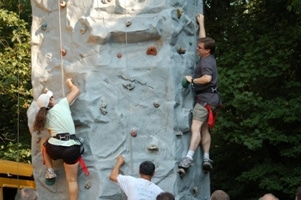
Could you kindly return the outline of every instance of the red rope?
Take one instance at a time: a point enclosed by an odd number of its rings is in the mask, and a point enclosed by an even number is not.
[[[217,114],[215,111],[214,114],[209,104],[205,104],[207,105],[205,106],[208,111],[208,124],[209,128],[213,128],[214,126]]]
[[[85,163],[83,158],[82,157],[81,155],[79,159],[79,164],[80,164],[83,170],[85,175],[88,176],[89,174],[88,168],[87,167]]]

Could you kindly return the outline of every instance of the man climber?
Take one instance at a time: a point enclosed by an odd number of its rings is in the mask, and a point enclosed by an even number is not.
[[[204,153],[203,160],[203,168],[204,172],[212,170],[212,161],[209,156],[209,151],[211,143],[211,136],[209,130],[213,126],[215,115],[216,110],[221,103],[220,97],[219,93],[217,89],[218,79],[218,73],[217,69],[216,60],[214,56],[215,48],[215,41],[208,37],[206,37],[204,25],[204,16],[200,14],[196,16],[199,24],[199,36],[197,49],[197,53],[200,58],[196,65],[193,76],[185,76],[186,80],[191,83],[196,95],[196,101],[192,113],[193,118],[191,128],[191,137],[189,150],[187,154],[181,161],[178,166],[181,168],[189,168],[191,165],[193,160],[193,156],[201,141],[202,148]]]

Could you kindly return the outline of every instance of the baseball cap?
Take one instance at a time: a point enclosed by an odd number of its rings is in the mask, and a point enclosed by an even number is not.
[[[47,108],[49,104],[50,100],[50,99],[53,95],[53,92],[49,90],[47,93],[44,93],[39,96],[37,100],[37,104],[39,108],[45,107]]]

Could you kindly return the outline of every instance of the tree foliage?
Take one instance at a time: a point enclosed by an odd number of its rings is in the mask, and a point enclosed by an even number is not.
[[[217,41],[218,49],[216,56],[218,59],[220,82],[223,100],[223,108],[219,114],[217,125],[213,132],[213,146],[211,151],[215,161],[216,166],[212,176],[212,188],[221,188],[229,191],[231,199],[258,199],[263,193],[272,192],[281,199],[293,199],[297,186],[301,185],[300,177],[301,165],[300,157],[301,153],[301,128],[300,123],[301,113],[297,111],[301,109],[301,58],[300,21],[296,4],[290,5],[286,0],[264,1],[218,1],[206,1],[205,16],[207,33]]]
[[[296,187],[301,185],[300,177],[301,165],[301,133],[300,119],[301,99],[301,50],[300,46],[301,24],[301,0],[204,0],[204,9],[207,35],[215,39],[218,46],[216,53],[219,68],[220,84],[223,100],[223,107],[219,114],[218,120],[212,134],[212,142],[211,155],[214,160],[214,169],[211,175],[212,190],[217,189],[226,190],[230,195],[232,200],[239,199],[258,199],[263,193],[272,192],[281,199],[294,199]],[[0,157],[4,159],[29,161],[30,135],[27,128],[26,111],[32,98],[30,94],[30,37],[28,29],[31,19],[29,2],[20,0],[17,7],[15,1],[9,0],[0,2],[0,63],[0,99],[1,111],[0,118],[1,122],[0,131]],[[18,135],[21,142],[17,143]]]
[[[0,155],[1,159],[16,160],[27,162],[30,158],[30,137],[27,125],[27,119],[26,112],[31,100],[31,94],[30,90],[31,86],[30,73],[30,34],[27,28],[28,24],[23,20],[20,19],[18,14],[0,8],[0,50],[1,48],[0,57],[0,100],[1,110],[0,119],[1,123],[0,130]],[[21,140],[23,144],[20,143]]]

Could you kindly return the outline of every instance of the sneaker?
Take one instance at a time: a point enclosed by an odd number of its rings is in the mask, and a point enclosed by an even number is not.
[[[211,171],[213,167],[212,168],[212,163],[213,161],[209,159],[204,159],[203,162],[202,167],[203,165],[203,169],[206,173],[207,172]]]
[[[182,168],[189,168],[192,164],[192,159],[188,158],[189,157],[184,157],[181,161],[178,166]]]
[[[48,169],[45,175],[45,178],[48,179],[56,178],[56,175],[54,171],[50,171]]]

